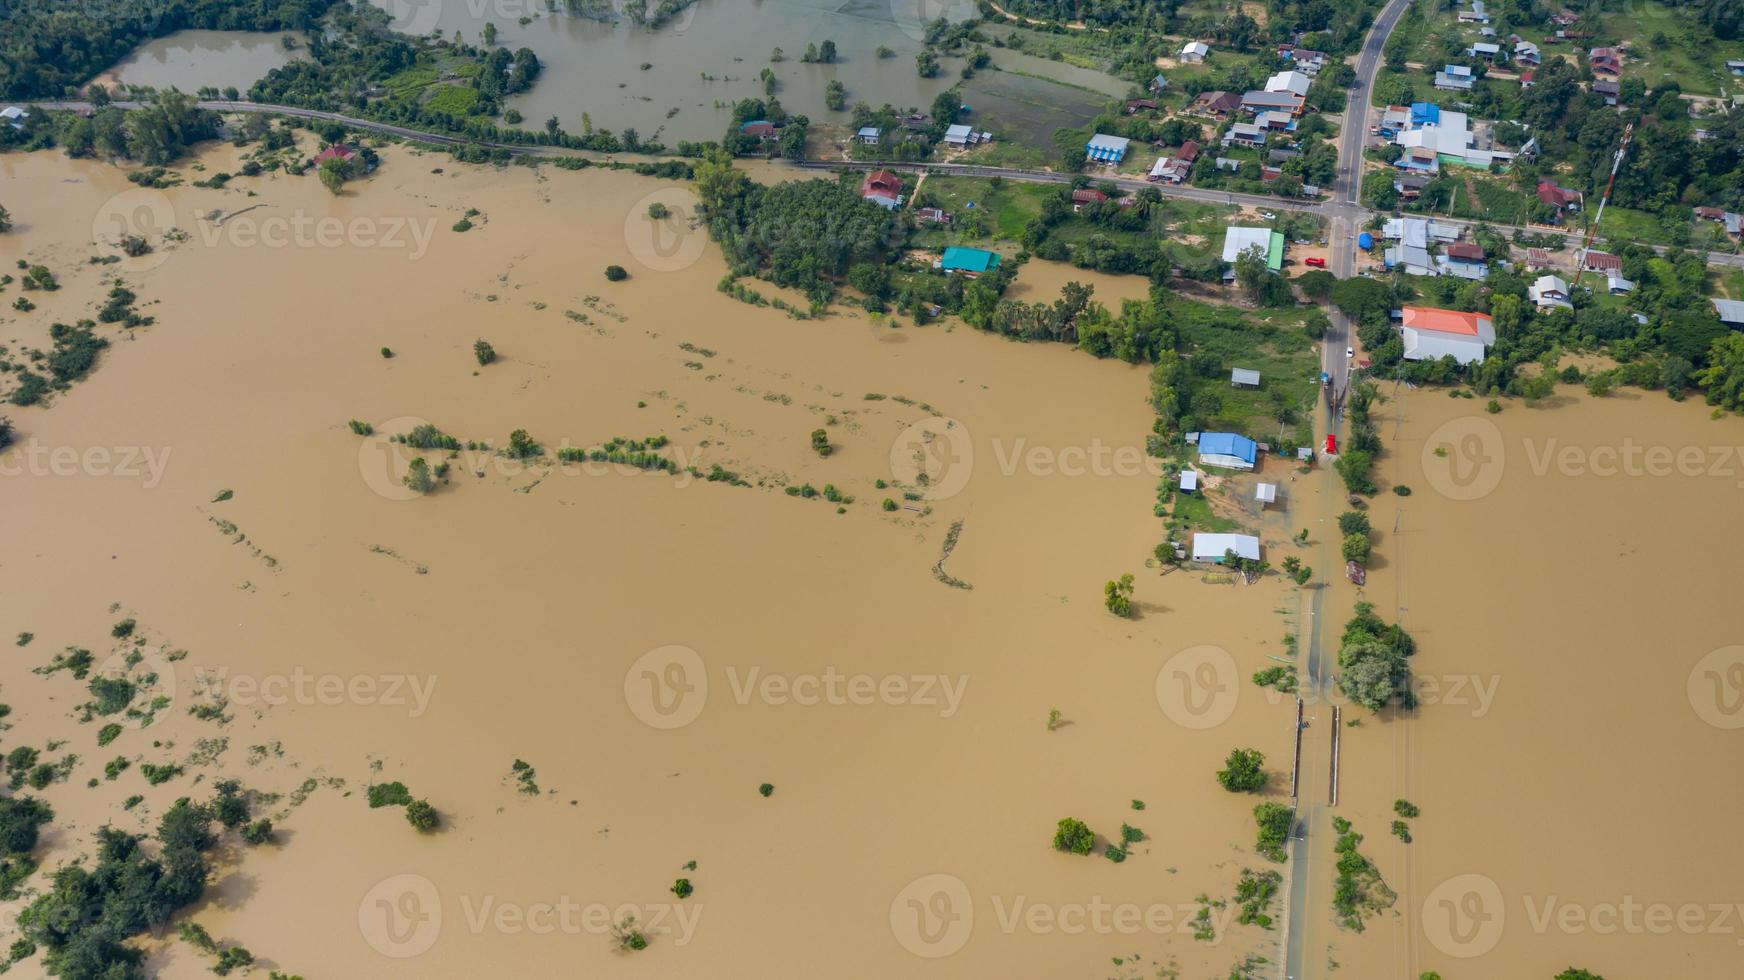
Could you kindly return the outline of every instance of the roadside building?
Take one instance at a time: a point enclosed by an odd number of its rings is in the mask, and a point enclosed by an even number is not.
[[[1226,237],[1222,253],[1223,262],[1233,265],[1239,256],[1251,250],[1257,250],[1266,263],[1268,269],[1273,272],[1281,272],[1284,249],[1284,235],[1264,227],[1251,227],[1231,226],[1226,229]]]
[[[1714,298],[1712,302],[1716,312],[1722,322],[1729,327],[1735,329],[1744,329],[1744,301]]]
[[[1551,181],[1540,181],[1537,187],[1537,196],[1540,201],[1555,207],[1560,211],[1572,211],[1579,210],[1581,198],[1580,192],[1570,189],[1563,188]]]
[[[1553,262],[1548,251],[1541,248],[1527,248],[1527,268],[1532,269],[1544,269],[1553,267]]]
[[[1202,465],[1237,470],[1251,470],[1256,466],[1258,449],[1255,441],[1239,434],[1222,432],[1201,432],[1198,439],[1199,458]]]
[[[1438,265],[1443,273],[1466,279],[1483,280],[1488,274],[1488,268],[1484,252],[1481,246],[1473,243],[1455,242],[1444,247],[1438,258]]]
[[[1722,223],[1725,230],[1729,235],[1736,237],[1744,236],[1744,216],[1734,212],[1727,212],[1722,215]]]
[[[974,278],[998,268],[1001,262],[1001,257],[998,253],[981,249],[958,246],[949,246],[945,250],[937,266],[941,271],[970,278]]]
[[[1102,192],[1091,188],[1077,188],[1070,193],[1074,211],[1081,211],[1085,205],[1107,203],[1108,196]]]
[[[1423,189],[1434,179],[1426,174],[1416,173],[1402,173],[1394,179],[1394,187],[1403,201],[1411,201],[1419,198]]]
[[[1587,271],[1593,271],[1607,274],[1620,273],[1622,265],[1622,261],[1619,256],[1596,250],[1589,249],[1582,255],[1581,268]]]
[[[1461,365],[1483,362],[1486,347],[1495,343],[1493,322],[1489,315],[1407,305],[1402,311],[1401,330],[1407,360],[1436,360],[1450,355]]]
[[[948,127],[944,136],[944,141],[947,146],[960,147],[966,147],[975,144],[975,132],[971,126],[958,124]]]
[[[875,146],[879,145],[881,133],[880,129],[876,127],[868,126],[859,129],[856,134],[856,141],[862,145],[871,146]]]
[[[863,180],[861,190],[862,198],[890,210],[895,210],[901,207],[904,199],[902,195],[903,183],[901,179],[896,173],[883,169],[870,172]]]
[[[1116,165],[1122,161],[1127,151],[1130,140],[1124,137],[1098,133],[1093,136],[1086,145],[1087,159],[1097,163]]]
[[[1539,310],[1546,310],[1555,308],[1572,309],[1566,281],[1560,277],[1552,274],[1547,274],[1537,278],[1529,288],[1530,299]]]

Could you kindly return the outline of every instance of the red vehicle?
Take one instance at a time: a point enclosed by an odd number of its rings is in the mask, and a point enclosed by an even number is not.
[[[1330,433],[1326,435],[1325,448],[1325,454],[1330,455],[1337,455],[1337,449],[1336,436]]]
[[[1315,257],[1309,257],[1304,260],[1306,265],[1317,268],[1324,268],[1326,264],[1325,258]]]

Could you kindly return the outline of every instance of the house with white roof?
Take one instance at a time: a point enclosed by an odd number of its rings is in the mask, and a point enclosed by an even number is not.
[[[1305,98],[1312,84],[1312,79],[1305,73],[1293,70],[1279,71],[1271,76],[1265,87],[1266,92],[1289,92]]]
[[[1210,48],[1206,43],[1199,41],[1191,41],[1184,45],[1179,54],[1179,60],[1185,63],[1202,63],[1210,53]]]
[[[1229,552],[1234,552],[1238,558],[1256,561],[1260,560],[1260,541],[1255,535],[1195,533],[1192,539],[1192,560],[1197,561],[1223,562]]]
[[[1539,277],[1529,288],[1530,299],[1539,310],[1546,310],[1554,308],[1573,309],[1569,297],[1567,282],[1559,276],[1547,274]]]
[[[856,141],[863,145],[870,146],[878,146],[881,134],[881,130],[877,127],[869,126],[860,128],[856,134]]]
[[[1492,42],[1476,42],[1468,47],[1467,52],[1468,57],[1479,57],[1489,60],[1495,60],[1500,54],[1500,46]]]
[[[29,112],[16,105],[9,105],[0,110],[0,120],[10,125],[15,129],[23,129],[24,120],[29,116]]]
[[[967,147],[975,142],[975,133],[970,125],[951,125],[945,132],[944,141],[947,145]]]
[[[1434,81],[1434,87],[1441,90],[1451,90],[1466,91],[1472,88],[1475,80],[1469,67],[1461,65],[1446,64],[1443,69],[1437,72]]]

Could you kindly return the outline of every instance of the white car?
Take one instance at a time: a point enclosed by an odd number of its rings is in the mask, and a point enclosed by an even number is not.
[[[1273,212],[1263,211],[1259,213],[1261,217],[1267,220],[1275,220],[1276,216]]]
[[[1354,347],[1348,347],[1346,352],[1347,358],[1354,357]]]

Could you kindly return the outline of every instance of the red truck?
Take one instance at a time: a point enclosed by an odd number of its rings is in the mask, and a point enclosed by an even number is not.
[[[1326,264],[1325,258],[1315,257],[1309,257],[1304,260],[1306,265],[1317,268],[1324,268]]]
[[[1337,447],[1336,436],[1328,432],[1325,442],[1325,454],[1330,455],[1337,455]]]

